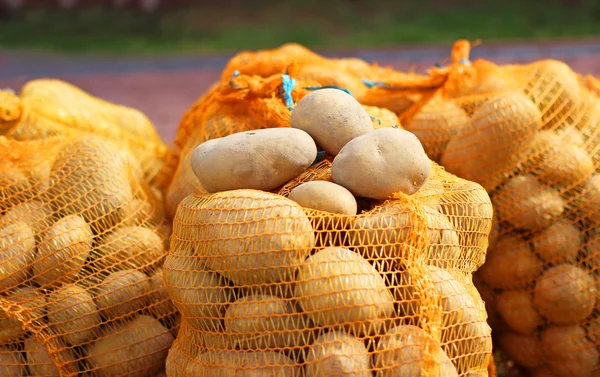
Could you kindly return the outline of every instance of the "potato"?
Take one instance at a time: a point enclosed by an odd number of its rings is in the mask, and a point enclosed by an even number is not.
[[[501,348],[509,358],[515,361],[520,365],[530,368],[535,368],[541,366],[543,362],[542,352],[540,342],[535,336],[514,333],[507,332],[499,334],[498,341]]]
[[[499,221],[505,221],[517,228],[532,231],[538,231],[548,227],[564,212],[565,205],[558,192],[539,183],[536,178],[531,175],[520,175],[513,178],[500,188],[492,198],[494,209],[498,214]]]
[[[439,376],[449,377],[458,376],[457,369],[437,342],[428,334],[420,328],[415,326],[408,325],[406,326],[397,326],[389,330],[380,340],[374,355],[374,365],[377,377],[390,377],[394,376],[409,377],[418,377],[424,375],[426,367],[431,367],[426,358],[429,352],[434,352],[429,361],[435,361],[439,366]]]
[[[308,350],[306,358],[305,377],[337,376],[354,377],[371,377],[370,362],[369,354],[362,340],[355,337],[342,331],[333,330],[318,337]]]
[[[367,112],[371,118],[373,122],[373,128],[376,129],[387,127],[391,127],[396,126],[401,128],[400,121],[397,115],[393,112],[386,108],[369,106],[363,104],[362,106]]]
[[[460,177],[480,183],[486,190],[491,191],[501,184],[506,174],[512,171],[519,161],[521,152],[525,149],[540,126],[541,114],[532,102],[522,93],[515,91],[511,91],[494,96],[485,102],[475,110],[471,117],[473,123],[451,138],[445,152],[442,156],[440,162],[448,171]]]
[[[239,189],[254,189],[268,191],[275,189],[301,173],[313,163],[317,156],[317,148],[312,138],[304,131],[292,128],[269,128],[236,133],[223,137],[209,140],[201,144],[194,149],[190,161],[193,171],[203,188],[208,192],[215,192]]]
[[[487,317],[483,303],[479,297],[474,297],[473,293],[477,294],[476,290],[469,291],[463,282],[456,280],[449,272],[433,266],[427,266],[429,272],[435,286],[442,298],[442,317],[443,325],[441,333],[442,339],[442,347],[446,353],[453,361],[459,373],[465,373],[470,370],[472,371],[487,367],[492,348],[491,330],[486,321]]]
[[[25,286],[16,289],[6,296],[6,300],[17,306],[12,310],[23,310],[22,314],[28,319],[31,319],[35,324],[43,323],[46,310],[46,300],[43,294],[39,290]],[[23,328],[21,320],[11,311],[7,312],[0,309],[0,344],[5,344],[18,340],[26,334],[27,330]]]
[[[75,215],[70,215],[61,219],[52,225],[45,234],[39,245],[33,266],[34,280],[40,285],[46,287],[53,288],[73,282],[84,265],[91,251],[93,239],[93,234],[91,228],[82,217]]]
[[[17,377],[26,376],[27,374],[26,366],[25,361],[21,352],[17,350],[12,349],[6,346],[0,346],[0,377]]]
[[[37,162],[36,165],[29,167],[28,178],[30,183],[36,194],[36,197],[40,198],[44,196],[51,184],[50,177],[53,159],[47,159],[49,160],[41,161]]]
[[[405,128],[416,135],[421,142],[426,153],[434,161],[439,162],[447,146],[450,139],[459,132],[463,127],[467,127],[470,123],[470,119],[465,111],[453,102],[449,101],[435,103],[431,103],[424,106],[409,122],[405,124]]]
[[[357,211],[357,203],[352,193],[342,186],[326,181],[311,181],[302,184],[294,188],[289,194],[288,198],[295,201],[303,207],[331,213],[346,215],[356,215]]]
[[[200,258],[194,257],[185,257],[172,253],[165,259],[163,277],[169,297],[188,323],[198,330],[209,331],[222,330],[221,320],[229,303],[233,301],[233,291],[223,277],[206,269],[202,264]]]
[[[33,261],[35,250],[35,242],[34,233],[30,227],[23,221],[17,221],[0,228],[0,291],[10,289],[24,282],[28,277],[31,265]]]
[[[502,318],[511,329],[521,334],[528,335],[533,334],[539,325],[543,324],[541,316],[535,310],[533,304],[533,298],[531,292],[520,291],[504,291],[496,296],[496,308]]]
[[[551,263],[570,262],[574,262],[577,257],[579,251],[582,247],[582,237],[578,228],[570,221],[566,219],[562,219],[555,222],[547,228],[534,237],[533,242],[534,251],[546,262]]]
[[[543,273],[538,279],[534,291],[534,297],[533,304],[536,309],[552,323],[565,325],[574,324],[588,317],[592,312],[595,305],[597,290],[595,279],[588,273],[584,270],[571,264],[561,264],[550,268]]]
[[[496,212],[493,213],[492,222],[492,227],[489,236],[489,249],[494,248],[498,240],[500,233],[500,226],[497,217]]]
[[[334,182],[343,186],[357,196],[382,200],[389,198],[394,193],[400,192],[410,195],[418,191],[428,178],[431,171],[431,162],[427,156],[418,138],[410,132],[397,128],[392,127],[379,129],[355,138],[346,144],[334,158],[331,169]]]
[[[132,227],[137,226],[147,226],[152,225],[154,212],[152,205],[148,201],[141,199],[136,198],[129,202],[127,208],[127,213],[123,225]]]
[[[384,281],[375,268],[359,255],[347,249],[331,247],[321,250],[307,259],[298,272],[294,296],[308,317],[318,325],[327,326],[339,326],[348,328],[353,334],[360,335],[378,333],[386,320],[394,314],[394,300]]]
[[[206,197],[189,196],[180,205],[174,223],[181,221],[186,223],[185,227],[175,228],[173,240],[193,240],[193,243],[181,242],[172,242],[170,249],[192,253],[199,258],[209,269],[217,272],[238,285],[266,284],[284,281],[291,281],[296,271],[311,251],[315,243],[315,236],[309,219],[300,205],[293,201],[278,195],[254,190],[238,190],[214,194]]]
[[[52,167],[50,178],[53,184],[48,188],[46,196],[55,208],[59,209],[66,215],[79,215],[83,217],[96,235],[101,235],[107,230],[121,223],[126,216],[128,203],[133,200],[129,178],[129,171],[126,159],[122,157],[119,148],[110,142],[99,137],[87,135],[85,137],[77,138],[65,144],[60,150]]]
[[[450,268],[458,266],[461,254],[461,247],[458,234],[455,230],[453,225],[446,216],[439,212],[436,208],[427,207],[425,209],[428,223],[429,237],[429,244],[427,248],[427,262],[429,265],[436,266],[443,268]]]
[[[552,131],[540,131],[534,138],[529,148],[528,154],[531,159],[530,163],[534,172],[542,183],[562,187],[567,187],[578,184],[591,176],[594,172],[594,164],[591,157],[587,154],[585,150],[574,144],[568,142]]]
[[[309,134],[319,146],[332,155],[337,155],[347,143],[356,138],[366,134],[374,130],[373,123],[368,113],[355,98],[341,90],[325,88],[309,93],[298,102],[291,114],[290,123],[292,128],[303,130]]]
[[[160,237],[163,241],[163,246],[166,252],[169,250],[170,242],[170,238],[172,234],[172,225],[169,223],[163,223],[156,228],[156,232]]]
[[[292,359],[278,352],[270,351],[238,352],[240,351],[226,352],[218,350],[203,352],[190,364],[187,370],[187,376],[220,377],[300,377],[302,370]]]
[[[293,302],[274,296],[258,294],[243,297],[230,304],[224,316],[224,326],[227,333],[231,334],[236,345],[243,349],[263,349],[304,347],[311,337],[309,319],[297,310]]]
[[[151,275],[150,280],[151,293],[150,302],[152,306],[148,308],[149,312],[157,319],[162,319],[177,313],[177,310],[170,298],[168,292],[163,276],[163,269],[159,268]]]
[[[172,377],[186,377],[186,370],[192,361],[188,359],[189,356],[184,353],[178,345],[178,339],[176,339],[171,347],[168,352],[165,363],[165,371],[167,376]]]
[[[580,196],[573,204],[580,213],[580,216],[585,219],[585,222],[591,226],[600,226],[600,174],[595,174],[586,181],[583,185]]]
[[[600,340],[600,317],[596,317],[589,320],[589,321],[585,326],[585,328],[588,338],[597,345]]]
[[[17,167],[4,163],[0,173],[0,211],[4,212],[17,205],[29,201],[33,196],[34,192],[26,175]]]
[[[53,223],[53,213],[51,208],[49,205],[37,200],[31,200],[31,201],[14,206],[0,219],[0,227],[4,226],[17,221],[24,221],[34,232],[37,241],[39,242],[42,237],[44,232],[48,230]]]
[[[98,312],[92,296],[83,288],[76,285],[70,285],[54,291],[48,296],[48,320],[50,325],[57,334],[62,336],[65,342],[70,345],[79,346],[91,341],[97,334],[101,322],[101,318]]]
[[[102,316],[108,320],[121,319],[133,314],[147,305],[148,295],[151,290],[149,279],[144,273],[134,270],[125,270],[112,273],[106,277],[98,288],[94,300],[95,303]]]
[[[482,281],[494,288],[516,288],[521,287],[533,281],[542,271],[543,263],[533,251],[531,244],[526,241],[517,234],[513,233],[509,233],[500,238],[493,249],[490,249],[487,254],[486,262],[479,270],[479,275]]]
[[[96,257],[95,264],[97,264],[99,269],[119,270],[122,269],[141,269],[148,271],[161,261],[165,253],[164,245],[158,234],[147,228],[139,226],[117,228],[105,237],[94,252]]]
[[[148,377],[155,376],[164,367],[168,352],[174,340],[170,332],[157,320],[149,316],[141,315],[131,321],[121,326],[107,328],[97,341],[90,346],[87,353],[89,362],[97,377],[104,377],[126,375],[132,377]]]
[[[599,354],[594,344],[589,341],[585,336],[585,331],[579,326],[574,325],[549,328],[542,333],[541,338],[541,345],[542,353],[546,362],[553,374],[559,377],[589,376],[590,372],[598,366]]]
[[[24,349],[26,354],[27,364],[29,371],[32,376],[59,377],[66,375],[75,375],[79,372],[77,362],[77,358],[72,348],[68,348],[59,338],[51,338],[47,339],[47,343],[43,344],[36,338],[31,337],[24,341]],[[52,354],[48,352],[52,349]]]

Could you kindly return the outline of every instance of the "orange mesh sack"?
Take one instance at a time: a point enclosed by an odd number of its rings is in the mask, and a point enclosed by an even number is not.
[[[566,64],[552,60],[543,60],[525,65],[499,66],[483,61],[468,62],[468,44],[461,40],[454,46],[454,63],[449,67],[433,70],[431,74],[445,77],[445,81],[430,97],[430,101],[419,104],[409,117],[402,117],[405,128],[419,135],[429,155],[439,161],[450,172],[482,184],[490,193],[495,213],[493,234],[496,241],[491,243],[486,262],[476,275],[476,283],[487,305],[497,344],[518,364],[536,375],[553,377],[592,376],[600,372],[598,327],[600,305],[597,283],[598,274],[600,209],[600,103],[596,95],[588,90]]]
[[[85,134],[94,134],[108,138],[118,143],[120,147],[128,149],[140,164],[146,180],[153,181],[163,165],[168,149],[147,117],[138,110],[108,102],[94,96],[69,83],[56,79],[36,79],[26,83],[18,96],[9,90],[0,90],[0,134],[17,140],[30,140],[56,136],[75,136]]]
[[[80,137],[50,137],[39,140],[18,141],[0,136],[0,376],[154,376],[164,368],[165,359],[176,334],[178,312],[166,295],[161,266],[166,252],[170,226],[165,220],[161,201],[147,182],[137,179],[140,168],[126,151],[107,139],[88,135]]]
[[[290,74],[279,73],[266,77],[237,74],[213,85],[182,117],[174,142],[174,151],[169,157],[167,165],[177,167],[166,193],[166,209],[170,219],[174,216],[177,206],[189,194],[205,192],[192,171],[189,161],[194,148],[205,141],[243,131],[267,128],[289,127],[290,117],[293,105],[307,94],[322,87],[321,83],[312,81],[302,81],[295,78],[295,66],[287,69]],[[370,106],[363,106],[372,117],[374,128],[388,127],[399,124],[398,117],[391,111]]]

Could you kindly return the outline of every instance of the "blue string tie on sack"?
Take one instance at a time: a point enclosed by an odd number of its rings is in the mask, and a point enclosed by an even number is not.
[[[235,70],[229,82],[229,85],[234,89],[240,89],[240,87],[239,87],[233,83],[233,79],[241,74],[240,73],[238,70]]]
[[[349,89],[343,88],[333,85],[328,85],[324,86],[317,86],[305,87],[304,89],[313,91],[314,90],[326,89],[330,88],[331,89],[337,89],[343,91],[352,96],[353,96]]]
[[[374,119],[378,121],[378,124],[381,124],[381,120],[377,117],[373,116],[370,116],[371,119]]]
[[[296,82],[293,78],[292,79],[286,71],[286,73],[282,75],[283,93],[282,92],[283,96],[286,105],[290,111],[293,110],[294,102],[291,94],[294,88],[295,88]]]

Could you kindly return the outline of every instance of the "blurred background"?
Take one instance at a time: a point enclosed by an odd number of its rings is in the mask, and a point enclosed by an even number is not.
[[[400,69],[422,71],[448,58],[452,42],[458,39],[481,40],[482,44],[472,50],[472,58],[482,57],[503,63],[523,63],[542,58],[554,58],[564,60],[580,73],[600,74],[600,0],[396,0],[111,0],[0,0],[0,87],[10,87],[18,91],[24,82],[35,77],[57,77],[66,79],[98,96],[138,108],[147,113],[167,140],[171,140],[180,116],[217,78],[226,60],[239,50],[273,48],[287,42],[296,42],[327,56],[354,56]]]

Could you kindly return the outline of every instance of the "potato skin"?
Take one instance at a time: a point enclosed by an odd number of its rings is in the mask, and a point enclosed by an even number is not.
[[[8,290],[22,283],[27,279],[30,270],[30,266],[33,261],[36,246],[35,242],[34,233],[30,227],[23,221],[17,221],[0,228],[0,290]]]
[[[54,288],[74,281],[82,268],[91,251],[93,239],[93,234],[91,228],[82,217],[75,215],[70,215],[61,219],[52,225],[47,231],[39,245],[33,266],[34,279],[39,284],[45,287]]]
[[[174,341],[173,335],[157,320],[147,315],[141,315],[131,321],[119,326],[107,329],[88,349],[88,360],[94,371],[96,376],[101,377],[121,376],[136,377],[153,377],[164,367],[169,349]]]
[[[585,336],[585,332],[579,325],[569,326],[551,327],[545,330],[541,336],[541,349],[545,360],[549,368],[556,377],[590,376],[588,375],[597,367],[599,359],[599,353],[594,344],[589,341]]]
[[[429,234],[429,244],[427,250],[427,264],[443,268],[451,268],[457,265],[461,255],[461,246],[458,234],[455,230],[453,225],[444,214],[440,213],[436,208],[426,207],[425,210],[427,218]]]
[[[458,377],[457,369],[437,342],[420,328],[412,325],[403,325],[392,328],[380,339],[375,352],[374,363],[377,377],[393,377],[397,376],[408,377],[418,377],[422,375],[422,370],[426,365],[424,358],[428,351],[424,348],[434,347],[437,351],[437,355],[431,355],[439,365],[439,376],[450,377]]]
[[[186,376],[219,377],[300,377],[302,372],[301,368],[290,358],[280,353],[272,351],[263,351],[243,352],[235,351],[225,352],[221,350],[210,350],[200,354],[188,367]]]
[[[0,227],[8,225],[10,223],[18,221],[24,221],[34,232],[37,241],[39,242],[44,232],[48,230],[53,223],[53,213],[51,207],[47,204],[37,200],[32,200],[12,207],[0,220]]]
[[[28,201],[32,199],[34,191],[27,177],[19,168],[12,166],[4,166],[0,175],[0,213],[8,210],[12,207]]]
[[[549,263],[574,262],[578,255],[578,251],[582,248],[583,243],[581,233],[577,227],[570,221],[566,219],[562,219],[555,222],[547,228],[535,236],[533,240],[533,246],[534,250],[544,261]]]
[[[495,297],[497,310],[502,318],[510,328],[518,333],[526,335],[533,334],[538,326],[542,324],[543,320],[534,308],[533,303],[533,298],[530,292],[519,290],[513,291],[504,291]]]
[[[48,298],[48,319],[51,326],[64,339],[67,344],[78,346],[86,343],[92,340],[97,334],[101,319],[100,315],[91,295],[83,288],[76,285],[72,285],[53,291]]]
[[[126,318],[146,306],[148,294],[151,290],[149,279],[144,273],[134,270],[126,270],[112,273],[106,277],[98,288],[94,300],[96,305],[102,316],[110,320]]]
[[[0,377],[21,377],[27,375],[26,364],[22,354],[20,351],[14,350],[6,346],[0,346]]]
[[[201,197],[193,195],[186,198],[180,205],[174,223],[181,221],[186,223],[185,227],[175,227],[171,245],[171,249],[180,253],[190,253],[199,258],[210,270],[215,271],[239,286],[257,284],[266,284],[292,280],[295,272],[304,261],[315,245],[315,235],[309,219],[300,205],[290,199],[274,194],[253,190],[235,190]],[[178,241],[194,239],[194,244]]]
[[[318,337],[308,349],[306,358],[305,377],[337,376],[354,377],[372,377],[370,363],[369,354],[362,340],[344,332],[337,330],[333,330]]]
[[[408,131],[393,127],[379,129],[360,136],[347,143],[333,160],[332,168],[332,175],[334,182],[345,187],[356,196],[383,200],[389,197],[394,193],[400,192],[411,195],[418,191],[424,184],[431,171],[431,163],[417,137]]]
[[[164,318],[168,316],[179,315],[175,306],[169,296],[165,282],[163,278],[164,272],[162,268],[158,268],[150,277],[150,285],[152,291],[150,301],[152,305],[148,310],[155,318],[160,319]]]
[[[534,291],[534,307],[551,322],[556,324],[567,325],[574,324],[588,317],[594,309],[597,292],[595,278],[590,274],[584,270],[576,266],[567,263],[557,265],[548,269],[537,279]]]
[[[40,323],[43,319],[46,313],[46,299],[40,291],[34,288],[25,286],[14,289],[11,293],[7,295],[6,299],[11,302],[26,310],[32,320],[36,323]],[[21,321],[13,315],[0,310],[0,344],[5,344],[18,340],[28,332],[23,329]]]
[[[508,332],[499,334],[498,343],[507,356],[521,365],[531,369],[536,368],[542,365],[542,352],[539,340],[534,336]]]
[[[304,131],[292,128],[270,128],[241,132],[220,138],[208,140],[196,147],[192,153],[190,162],[194,173],[202,186],[207,192],[216,192],[239,189],[253,189],[267,191],[275,189],[301,173],[315,161],[317,154],[317,148],[312,138]]]
[[[36,376],[53,377],[62,377],[61,372],[64,371],[65,375],[77,375],[78,371],[77,359],[72,349],[66,347],[62,341],[56,338],[50,338],[48,347],[55,350],[56,354],[52,358],[45,345],[33,337],[29,337],[24,343],[24,348],[26,355],[28,368],[32,375]],[[58,365],[60,362],[61,368],[59,372]]]
[[[298,102],[291,114],[290,121],[291,127],[305,131],[313,138],[318,145],[332,155],[337,155],[346,144],[353,139],[374,130],[372,121],[369,115],[356,99],[342,90],[326,88],[309,93]]]
[[[347,249],[331,247],[321,250],[307,259],[298,272],[294,295],[302,309],[309,318],[318,325],[327,326],[338,326],[347,328],[353,333],[359,335],[377,333],[386,320],[394,313],[394,300],[383,279],[371,264],[357,254]]]
[[[96,262],[98,268],[111,270],[132,269],[141,269],[145,271],[150,271],[156,264],[160,262],[165,254],[164,245],[159,235],[155,232],[147,228],[140,226],[130,226],[116,229],[105,237],[95,250]]]
[[[356,215],[357,211],[357,203],[352,193],[345,188],[332,182],[324,181],[311,181],[302,184],[294,188],[289,194],[288,198],[295,201],[305,208],[309,208],[321,211],[346,215]]]

